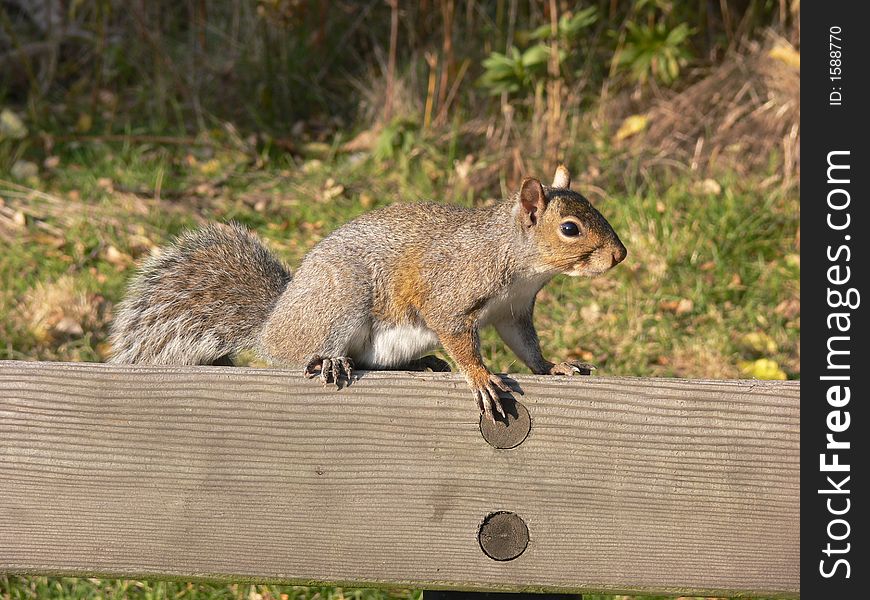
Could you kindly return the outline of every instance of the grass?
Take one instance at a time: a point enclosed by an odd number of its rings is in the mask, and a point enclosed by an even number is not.
[[[31,157],[41,165],[39,176],[20,182],[0,172],[0,359],[99,361],[107,356],[106,336],[113,304],[119,300],[136,261],[183,229],[208,220],[236,219],[255,229],[292,267],[324,235],[364,211],[397,200],[432,199],[463,203],[491,201],[500,191],[468,187],[453,166],[456,152],[414,147],[415,163],[394,155],[341,155],[332,148],[317,157],[291,157],[269,149],[260,153],[242,144],[175,146],[88,143],[84,145],[60,144],[49,154]],[[546,357],[556,361],[575,357],[598,365],[598,374],[695,377],[800,377],[799,204],[797,188],[765,187],[764,181],[719,174],[714,183],[684,175],[662,174],[656,183],[626,184],[637,179],[617,177],[621,165],[603,164],[588,196],[617,230],[628,249],[627,261],[605,276],[590,280],[558,277],[540,293],[536,319]],[[419,598],[419,591],[235,585],[74,578],[8,577],[0,579],[2,600],[120,598],[289,600],[295,598]],[[490,330],[483,335],[483,357],[494,371],[528,372]],[[470,169],[486,166],[482,157]]]
[[[410,590],[386,590],[292,586],[272,586],[245,584],[224,584],[186,583],[170,581],[156,581],[152,582],[90,578],[4,577],[0,579],[0,597],[4,600],[40,600],[46,598],[61,600],[110,600],[114,599],[147,600],[380,600],[389,598],[419,600],[422,592]]]
[[[385,176],[385,163],[370,159],[355,162],[342,157],[326,163],[311,159],[299,166],[282,157],[264,166],[251,165],[241,151],[219,151],[197,158],[195,151],[175,151],[157,147],[88,146],[59,154],[59,163],[30,182],[0,184],[8,213],[24,212],[25,225],[6,222],[3,230],[4,258],[0,265],[1,357],[52,360],[98,360],[105,356],[106,327],[113,303],[119,299],[136,261],[183,229],[208,220],[237,219],[258,231],[268,244],[293,267],[322,236],[366,210],[397,200],[433,199],[468,203],[467,193],[447,179],[419,183],[419,173]],[[773,188],[759,195],[757,183],[724,175],[712,193],[700,192],[698,182],[677,177],[661,188],[616,189],[603,198],[589,196],[623,239],[629,251],[627,261],[606,275],[589,281],[559,276],[541,292],[535,318],[546,354],[553,359],[581,358],[598,365],[600,374],[700,377],[752,376],[751,361],[769,358],[791,379],[799,376],[799,219],[797,191]],[[493,332],[484,332],[483,352],[491,367],[501,371],[526,372]],[[66,317],[77,321],[83,335],[67,336],[55,326]]]

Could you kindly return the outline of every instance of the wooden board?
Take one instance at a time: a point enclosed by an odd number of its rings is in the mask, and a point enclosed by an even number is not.
[[[225,579],[498,590],[607,591],[720,595],[799,595],[799,383],[623,378],[518,376],[532,420],[531,435],[517,448],[499,451],[481,439],[477,410],[462,378],[454,374],[370,373],[340,392],[287,371],[238,368],[152,368],[83,364],[0,362],[0,573],[17,573]],[[517,512],[527,524],[530,540],[524,553],[513,561],[495,562],[481,551],[476,532],[487,514],[502,510]]]

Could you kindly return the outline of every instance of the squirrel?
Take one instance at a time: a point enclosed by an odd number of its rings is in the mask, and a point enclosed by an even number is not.
[[[479,330],[492,324],[511,350],[536,374],[571,374],[595,368],[572,360],[556,364],[544,359],[532,318],[536,295],[555,274],[590,277],[602,274],[626,259],[627,250],[607,220],[580,194],[571,190],[569,171],[560,164],[550,187],[528,176],[511,198],[488,207],[469,208],[435,203],[398,203],[366,213],[334,231],[311,249],[293,274],[252,233],[237,223],[208,225],[183,235],[147,259],[131,282],[111,327],[112,362],[166,365],[231,364],[232,355],[251,348],[272,365],[303,367],[305,376],[340,386],[342,378],[349,385],[354,368],[451,370],[447,362],[428,354],[441,344],[466,378],[480,411],[491,419],[504,414],[498,393],[511,391],[504,381],[486,367],[480,353]]]

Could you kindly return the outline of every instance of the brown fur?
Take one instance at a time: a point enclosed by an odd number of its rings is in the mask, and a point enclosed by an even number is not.
[[[421,274],[421,266],[415,257],[419,252],[415,248],[401,256],[396,262],[396,269],[389,276],[388,293],[379,294],[373,310],[374,316],[392,324],[400,324],[404,323],[417,324],[421,322],[419,312],[428,293],[426,281]]]
[[[396,204],[365,214],[335,231],[308,252],[293,277],[249,233],[239,226],[212,226],[183,237],[162,256],[147,263],[132,284],[112,333],[117,358],[125,362],[210,362],[249,346],[275,364],[303,366],[330,359],[348,359],[366,368],[396,368],[417,359],[440,342],[466,376],[483,411],[500,410],[498,391],[504,384],[487,369],[480,354],[478,330],[493,324],[515,353],[536,373],[570,372],[571,365],[555,365],[543,358],[532,320],[535,295],[548,280],[560,272],[584,277],[601,274],[625,258],[625,249],[610,225],[586,199],[567,188],[571,175],[561,167],[553,181],[566,187],[549,187],[527,178],[513,198],[491,207],[472,209],[439,204]],[[566,221],[575,222],[583,234],[571,238],[559,232]]]

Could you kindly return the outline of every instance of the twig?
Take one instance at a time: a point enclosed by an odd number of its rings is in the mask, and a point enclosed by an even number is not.
[[[442,49],[443,57],[440,80],[438,90],[438,98],[439,110],[436,120],[436,125],[443,125],[446,114],[444,108],[446,104],[447,89],[454,61],[452,38],[453,26],[454,4],[453,0],[442,0],[441,4],[441,8],[443,24],[443,44]]]
[[[433,52],[426,51],[425,58],[429,68],[427,92],[424,111],[423,130],[428,129],[431,122],[431,116],[433,108],[436,82],[436,74],[438,59],[437,55]]]
[[[398,29],[398,0],[386,0],[391,9],[390,43],[389,50],[387,73],[387,77],[386,100],[384,110],[384,123],[389,122],[392,115],[395,71],[397,47]]]
[[[446,119],[446,114],[451,105],[471,62],[470,59],[466,59],[462,63],[444,103],[439,110],[438,121],[443,123]]]
[[[26,208],[18,208],[22,213],[32,219],[36,227],[45,231],[51,235],[59,238],[63,238],[64,234],[62,230],[51,225],[39,218],[30,210]],[[0,217],[14,223],[16,211],[8,206],[0,206]]]

